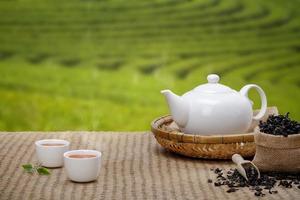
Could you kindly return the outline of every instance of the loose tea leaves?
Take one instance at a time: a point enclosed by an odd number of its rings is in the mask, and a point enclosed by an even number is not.
[[[225,192],[230,193],[237,191],[238,189],[235,188],[231,188]]]
[[[22,165],[22,166],[25,172],[30,173],[32,174],[36,172],[37,173],[40,175],[50,175],[50,174],[49,170],[39,165],[35,166],[34,166],[31,164],[26,164]]]
[[[294,120],[291,120],[289,117],[289,113],[285,114],[287,115],[276,115],[278,116],[273,115],[269,116],[269,117],[266,122],[264,122],[260,121],[259,125],[260,131],[268,134],[277,135],[283,135],[284,137],[288,137],[286,136],[294,134],[299,134],[300,132],[300,123]]]
[[[268,193],[271,194],[275,194],[279,192],[274,187],[279,187],[290,188],[295,187],[300,189],[300,174],[290,174],[273,172],[269,173],[261,173],[261,178],[257,179],[252,178],[247,181],[242,175],[240,175],[237,169],[231,169],[226,171],[217,167],[216,169],[210,169],[217,175],[216,180],[214,183],[214,187],[227,186],[229,189],[225,192],[230,193],[236,192],[240,188],[249,188],[250,192],[251,190],[255,196],[264,196]]]

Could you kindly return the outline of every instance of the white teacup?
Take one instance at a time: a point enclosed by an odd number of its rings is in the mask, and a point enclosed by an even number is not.
[[[73,150],[64,153],[64,166],[68,176],[70,180],[77,182],[88,182],[96,180],[99,174],[101,165],[101,152],[94,150]]]
[[[39,161],[42,166],[47,167],[59,167],[63,166],[63,154],[67,151],[69,150],[69,142],[65,140],[55,139],[43,139],[45,140],[40,140],[35,142],[37,156]]]

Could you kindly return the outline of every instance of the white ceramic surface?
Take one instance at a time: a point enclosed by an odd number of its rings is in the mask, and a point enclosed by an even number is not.
[[[35,142],[36,152],[38,160],[41,164],[42,166],[49,167],[62,167],[63,165],[63,154],[67,151],[69,150],[69,142],[65,140],[53,139],[43,139],[45,140],[40,140]],[[41,144],[50,144],[55,144],[59,143],[60,144],[65,144],[62,146],[44,146]]]
[[[67,174],[70,180],[77,182],[88,182],[96,180],[99,174],[101,165],[101,152],[94,150],[72,150],[74,151],[69,151],[65,153],[64,154],[64,167]],[[69,155],[73,155],[75,154],[91,154],[96,156],[97,157],[87,158],[70,158]]]
[[[181,96],[175,94],[169,90],[162,90],[161,93],[165,95],[172,117],[183,132],[192,134],[215,135],[222,135],[227,134],[242,133],[248,130],[253,120],[260,120],[266,112],[267,108],[267,99],[263,90],[257,85],[253,84],[245,85],[239,92],[219,83],[219,76],[215,74],[211,74],[207,76],[208,83],[199,86]],[[248,97],[248,91],[253,88],[259,93],[261,100],[261,108],[259,113],[255,116],[253,116],[252,102]]]

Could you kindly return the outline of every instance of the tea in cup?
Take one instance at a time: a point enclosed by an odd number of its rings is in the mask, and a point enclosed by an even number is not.
[[[65,140],[55,139],[43,139],[45,140],[40,140],[35,142],[37,156],[40,164],[45,167],[62,167],[64,162],[63,161],[63,154],[67,151],[69,150],[69,142]]]
[[[101,152],[94,150],[72,150],[74,151],[69,151],[64,153],[64,167],[70,180],[77,182],[88,182],[96,180],[99,174],[101,165]]]

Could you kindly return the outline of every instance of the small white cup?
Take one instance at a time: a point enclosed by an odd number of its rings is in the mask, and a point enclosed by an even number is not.
[[[64,167],[70,180],[77,182],[88,182],[96,180],[99,174],[101,165],[101,152],[94,150],[73,150],[64,153]],[[95,155],[95,157],[85,158],[74,158],[68,157],[72,155]]]
[[[69,142],[65,140],[53,139],[43,139],[45,140],[40,140],[35,142],[37,156],[38,158],[38,160],[42,166],[47,167],[62,167],[63,165],[63,155],[65,152],[69,150]],[[64,144],[60,146],[43,146],[46,144]]]

